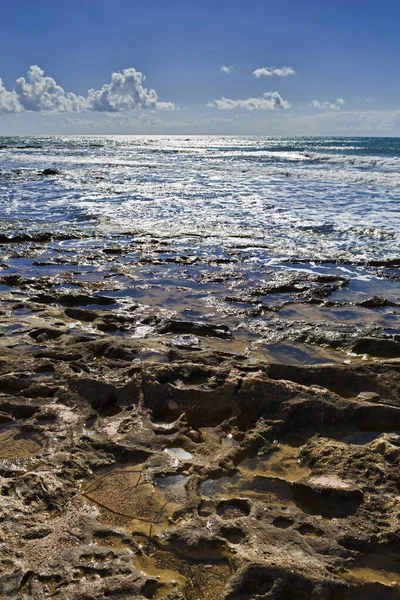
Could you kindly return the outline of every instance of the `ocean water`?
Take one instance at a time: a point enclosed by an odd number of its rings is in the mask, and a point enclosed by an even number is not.
[[[213,136],[52,136],[48,137],[0,137],[0,225],[3,231],[74,231],[98,236],[149,235],[189,243],[195,248],[253,248],[257,260],[274,262],[283,260],[353,262],[358,264],[396,259],[400,257],[400,138],[311,137],[288,138]],[[60,170],[57,176],[44,177],[40,174],[46,167]]]

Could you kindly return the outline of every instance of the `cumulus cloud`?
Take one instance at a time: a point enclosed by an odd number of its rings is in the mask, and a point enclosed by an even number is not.
[[[290,103],[282,98],[276,90],[275,92],[266,92],[260,97],[241,99],[236,100],[223,97],[219,100],[216,100],[207,104],[208,107],[215,107],[220,110],[232,110],[236,109],[255,110],[276,110],[287,109],[291,107]]]
[[[105,84],[98,90],[90,89],[85,97],[71,92],[66,92],[53,78],[44,75],[44,71],[37,66],[31,66],[27,75],[27,80],[23,77],[17,79],[15,89],[8,91],[0,78],[0,112],[21,112],[25,111],[42,112],[82,112],[87,111],[112,113],[137,109],[150,109],[173,110],[176,106],[171,102],[160,102],[155,89],[148,89],[144,87],[145,76],[134,68],[130,68],[112,74],[110,83]]]
[[[228,66],[222,65],[220,69],[220,72],[224,74],[229,74],[233,71],[233,67],[232,66]]]
[[[280,76],[282,77],[295,75],[296,71],[291,67],[282,66],[284,67],[264,67],[256,69],[253,73],[254,77],[259,78],[262,76]]]
[[[341,110],[341,108],[345,103],[345,102],[343,98],[338,98],[335,100],[337,101],[332,103],[327,101],[321,102],[317,100],[313,100],[312,105],[312,106],[318,110],[339,111]]]
[[[23,77],[17,79],[14,91],[22,110],[33,111],[75,112],[85,109],[85,99],[72,93],[68,93],[60,86],[56,82],[53,78],[44,76],[44,71],[37,66],[31,66],[28,72],[27,80]]]
[[[17,97],[15,92],[7,91],[5,87],[2,79],[0,77],[0,112],[6,113],[10,113],[19,112],[20,108]]]
[[[87,100],[90,110],[98,112],[115,112],[140,108],[150,108],[155,109],[157,106],[157,95],[154,89],[147,90],[143,87],[144,77],[141,72],[136,71],[133,67],[120,72],[113,73],[111,77],[111,82],[102,86],[99,90],[90,89],[88,93]]]

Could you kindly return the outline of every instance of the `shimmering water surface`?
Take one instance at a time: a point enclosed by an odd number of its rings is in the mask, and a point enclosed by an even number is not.
[[[15,314],[19,321],[4,322],[0,337],[8,344],[32,344],[28,332],[33,302],[90,308],[110,320],[93,326],[95,316],[68,312],[68,325],[77,336],[83,330],[94,337],[110,333],[144,339],[159,333],[166,334],[172,349],[206,350],[211,339],[215,350],[288,363],[319,363],[347,360],[348,354],[396,357],[400,346],[400,217],[397,209],[400,196],[400,138],[277,138],[197,136],[55,136],[51,137],[0,138],[0,304],[4,310],[28,310],[28,314]],[[162,326],[166,319],[176,319],[177,323]],[[149,359],[147,349],[137,360]],[[383,338],[376,348],[375,338]]]
[[[189,235],[193,246],[254,247],[254,260],[299,259],[364,261],[399,257],[400,138],[282,138],[207,136],[55,136],[50,137],[0,138],[0,208],[3,225],[8,228],[61,229],[73,226],[85,231],[104,233],[149,234],[179,239]],[[60,175],[47,177],[39,176],[44,168],[58,168]]]

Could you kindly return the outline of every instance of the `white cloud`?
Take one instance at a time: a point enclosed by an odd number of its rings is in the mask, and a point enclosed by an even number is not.
[[[264,96],[253,98],[235,100],[223,97],[219,100],[216,100],[207,104],[208,107],[215,107],[220,110],[230,110],[242,108],[246,110],[277,110],[290,108],[290,103],[284,100],[277,91],[273,92],[267,92],[262,95]]]
[[[285,67],[265,67],[256,69],[253,74],[256,78],[260,78],[262,76],[282,76],[280,77],[288,76],[296,75],[296,71],[292,67],[288,67],[284,66]]]
[[[157,106],[157,95],[154,89],[148,90],[142,86],[145,78],[142,74],[131,67],[121,72],[116,72],[112,74],[110,83],[104,84],[100,90],[89,89],[87,100],[89,109],[98,112],[115,112],[140,108],[150,108],[155,109]]]
[[[232,66],[228,66],[222,65],[220,69],[220,72],[225,74],[229,74],[234,70]]]
[[[72,112],[77,112],[85,109],[85,98],[76,95],[72,93],[66,93],[62,87],[58,85],[53,78],[44,76],[44,71],[37,66],[31,66],[28,72],[27,80],[23,77],[17,79],[14,91],[22,110],[35,111]]]
[[[143,85],[145,77],[142,73],[133,68],[126,69],[121,72],[113,72],[110,83],[104,84],[99,90],[89,89],[87,96],[81,96],[71,92],[67,92],[52,78],[44,75],[44,71],[37,66],[31,66],[28,72],[27,79],[23,77],[17,79],[15,87],[11,92],[6,89],[0,78],[0,112],[22,112],[26,111],[39,112],[82,112],[86,111],[111,113],[136,109],[150,109],[173,110],[176,106],[171,102],[160,102],[154,89],[146,89]]]
[[[313,100],[312,105],[315,108],[319,110],[338,111],[340,111],[342,106],[346,103],[345,102],[343,98],[337,98],[336,102],[332,103],[328,102],[321,102],[317,100]]]
[[[7,113],[14,113],[20,111],[20,106],[18,102],[18,99],[14,91],[11,92],[6,90],[2,79],[0,77],[0,112]]]
[[[165,102],[157,101],[156,106],[157,109],[162,110],[166,110],[170,111],[171,110],[179,110],[179,108],[172,102]]]

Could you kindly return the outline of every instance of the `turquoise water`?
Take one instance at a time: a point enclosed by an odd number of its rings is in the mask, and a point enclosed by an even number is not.
[[[0,137],[0,217],[3,230],[73,230],[104,235],[128,234],[137,235],[150,234],[180,241],[190,237],[192,245],[205,248],[210,245],[229,249],[253,247],[256,260],[340,260],[360,262],[398,258],[400,254],[400,217],[398,208],[400,197],[400,138],[279,138],[208,136],[55,136],[50,137]],[[39,174],[46,168],[57,168],[60,175],[45,178]]]

